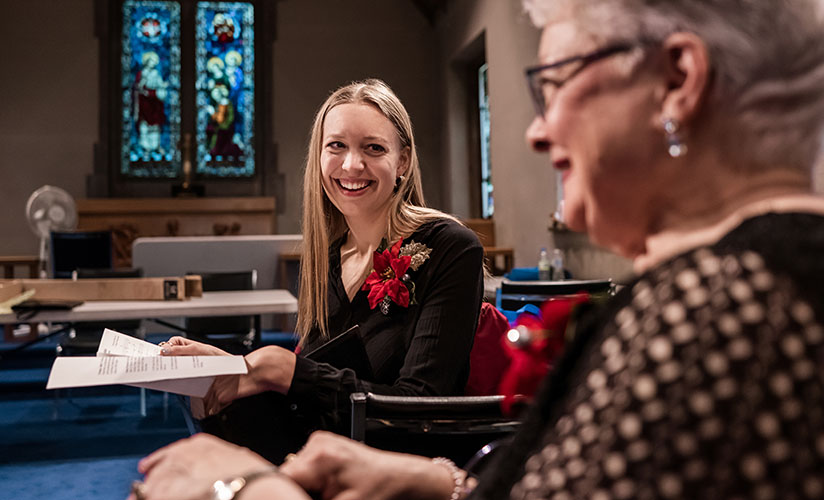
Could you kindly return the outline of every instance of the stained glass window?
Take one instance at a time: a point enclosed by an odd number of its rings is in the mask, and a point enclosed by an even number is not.
[[[181,122],[180,97],[180,6],[177,2],[163,1],[128,0],[123,3],[122,17],[121,88],[122,101],[120,170],[124,176],[142,178],[170,178],[179,175],[181,160],[178,145]]]
[[[490,151],[490,133],[491,129],[488,93],[488,66],[485,62],[478,70],[479,120],[480,132],[481,166],[481,191],[482,213],[482,218],[490,218],[494,215],[493,188],[491,174]]]
[[[254,6],[249,2],[197,2],[195,35],[196,87],[196,136],[197,151],[196,172],[201,175],[224,177],[248,177],[253,175],[255,170],[255,158],[254,143],[255,130],[254,17]]]

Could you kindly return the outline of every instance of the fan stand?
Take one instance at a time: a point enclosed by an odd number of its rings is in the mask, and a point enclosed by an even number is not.
[[[44,279],[48,278],[49,260],[49,237],[41,236],[40,241],[38,272],[38,276],[40,279]]]

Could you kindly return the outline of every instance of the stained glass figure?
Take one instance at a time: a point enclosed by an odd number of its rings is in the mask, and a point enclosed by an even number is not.
[[[126,0],[123,4],[121,71],[122,112],[121,127],[121,173],[129,177],[146,178],[175,178],[179,173],[181,161],[177,146],[180,136],[180,4],[169,1]]]
[[[254,6],[245,2],[197,2],[196,20],[197,128],[196,136],[197,150],[196,172],[201,175],[223,177],[251,177],[255,172],[254,127],[255,95],[254,52]]]

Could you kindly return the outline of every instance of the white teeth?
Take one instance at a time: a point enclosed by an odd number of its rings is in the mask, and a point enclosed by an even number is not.
[[[369,185],[370,181],[359,181],[339,179],[338,181],[343,188],[350,190],[358,190],[364,188]]]

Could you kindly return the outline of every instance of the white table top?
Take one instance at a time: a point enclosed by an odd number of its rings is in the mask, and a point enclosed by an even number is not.
[[[267,314],[276,313],[292,313],[297,311],[297,299],[286,290],[266,290],[211,292],[204,292],[203,296],[182,301],[175,300],[165,301],[89,301],[71,310],[56,310],[42,311],[31,317],[27,317],[22,322],[13,314],[0,315],[0,323],[37,322],[62,322],[161,318]]]

